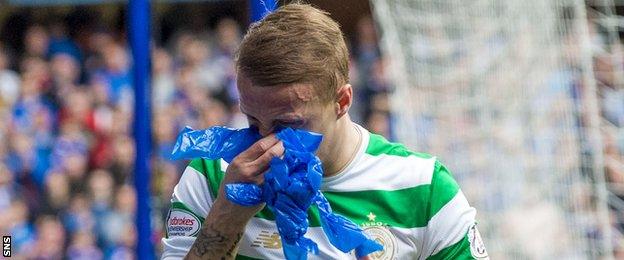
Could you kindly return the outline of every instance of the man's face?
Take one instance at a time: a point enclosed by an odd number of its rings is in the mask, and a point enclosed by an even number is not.
[[[324,143],[331,138],[331,134],[336,124],[336,115],[333,103],[321,101],[317,92],[311,84],[294,84],[287,86],[277,86],[269,87],[253,86],[249,80],[240,74],[237,81],[240,94],[240,106],[241,110],[248,118],[249,124],[257,127],[262,135],[265,136],[273,132],[279,126],[303,129],[323,134],[324,136]]]

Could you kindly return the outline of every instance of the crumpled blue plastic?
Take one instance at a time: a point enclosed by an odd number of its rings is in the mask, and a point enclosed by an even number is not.
[[[314,154],[322,140],[322,135],[298,129],[282,128],[275,133],[285,147],[284,157],[280,158],[275,157],[271,160],[269,170],[264,174],[265,180],[262,185],[247,183],[226,184],[225,189],[226,199],[243,206],[253,206],[264,202],[275,215],[277,228],[281,238],[285,257],[290,260],[307,259],[307,253],[319,254],[317,244],[304,236],[309,226],[307,210],[313,204],[318,207],[322,229],[333,246],[345,253],[354,250],[358,258],[383,249],[381,245],[370,239],[356,224],[344,217],[333,213],[330,205],[319,189],[322,181],[323,171],[321,162]],[[235,129],[219,126],[201,130],[193,130],[187,126],[179,135],[172,153],[172,159],[186,159],[199,158],[216,159],[223,158],[227,163],[262,137],[255,128]]]
[[[228,163],[232,161],[234,157],[245,150],[262,137],[254,128],[236,129],[220,126],[216,126],[203,130],[194,130],[189,127],[185,127],[178,136],[172,152],[171,159],[176,160],[180,159],[201,158],[199,157],[214,159],[222,158]]]

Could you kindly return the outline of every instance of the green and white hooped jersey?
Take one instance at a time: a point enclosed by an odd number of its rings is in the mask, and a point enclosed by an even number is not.
[[[324,178],[321,189],[335,212],[350,219],[363,228],[367,234],[384,246],[384,250],[370,255],[371,259],[483,259],[488,257],[475,224],[476,210],[469,205],[458,185],[449,172],[435,157],[410,151],[400,144],[393,143],[358,126],[362,133],[362,144],[356,156],[342,172],[332,177]],[[163,259],[182,259],[190,249],[214,201],[227,164],[221,160],[196,159],[189,164],[174,190],[171,207],[166,223],[167,237],[162,239],[164,250]],[[272,212],[265,208],[249,221],[240,244],[237,259],[284,259],[281,241],[279,237]],[[321,229],[317,209],[313,206],[309,211],[309,227],[306,236],[317,243],[320,251],[319,255],[308,254],[309,259],[355,259],[353,252],[345,254],[332,246]]]

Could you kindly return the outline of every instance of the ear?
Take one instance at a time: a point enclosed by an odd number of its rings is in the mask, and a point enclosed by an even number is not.
[[[353,99],[353,90],[351,85],[347,83],[339,87],[337,91],[336,99],[335,104],[335,109],[337,117],[338,118],[340,118],[345,115],[348,111],[352,103]]]

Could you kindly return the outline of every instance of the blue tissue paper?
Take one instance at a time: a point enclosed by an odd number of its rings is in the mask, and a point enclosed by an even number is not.
[[[288,260],[307,259],[307,253],[319,254],[317,244],[304,236],[309,225],[307,209],[314,204],[318,207],[322,228],[332,245],[344,253],[354,250],[358,258],[383,249],[383,247],[369,238],[365,234],[356,224],[344,217],[333,213],[327,200],[319,190],[323,174],[321,161],[314,154],[322,140],[322,135],[298,129],[282,128],[276,134],[283,144],[285,149],[283,158],[276,157],[271,160],[269,170],[264,174],[265,180],[261,186],[251,183],[226,184],[225,191],[227,199],[242,206],[253,206],[264,202],[275,215],[277,228],[282,240],[284,254]],[[172,153],[172,159],[187,159],[198,158],[217,159],[222,158],[228,163],[262,137],[255,128],[235,129],[217,126],[202,130],[193,130],[187,127],[179,135]]]

